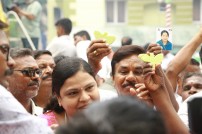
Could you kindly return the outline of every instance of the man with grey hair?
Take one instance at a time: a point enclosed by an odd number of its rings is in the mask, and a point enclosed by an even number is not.
[[[38,65],[32,55],[32,51],[31,50],[27,48],[22,48],[18,49],[14,48],[16,49],[11,49],[11,51],[10,53],[12,58],[13,58],[16,63],[13,74],[8,78],[9,86],[8,88],[9,90],[14,96],[25,108],[28,112],[34,115],[38,115],[42,114],[42,108],[35,106],[34,101],[33,103],[32,98],[36,96],[38,93],[40,81],[40,76],[42,75],[42,71],[39,69]]]
[[[6,76],[12,73],[12,69],[15,64],[14,60],[9,56],[9,49],[10,49],[9,45],[8,40],[5,34],[1,29],[4,28],[1,24],[1,21],[0,23],[0,64],[1,62],[0,71],[0,131],[1,129],[0,134],[51,134],[53,133],[50,128],[47,127],[46,123],[42,120],[36,117],[29,114],[25,109],[13,96],[5,87],[9,86],[8,85],[8,82],[6,80]]]

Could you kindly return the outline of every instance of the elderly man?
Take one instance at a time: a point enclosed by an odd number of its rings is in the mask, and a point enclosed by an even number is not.
[[[55,66],[55,63],[51,53],[47,50],[36,50],[38,51],[34,51],[34,57],[39,67],[42,71],[41,83],[39,89],[38,95],[33,99],[37,106],[39,106],[43,108],[46,106],[49,101],[49,100],[52,95],[52,73]]]
[[[28,112],[34,115],[37,115],[42,114],[42,108],[35,106],[34,101],[33,103],[32,98],[36,96],[38,93],[40,81],[40,76],[42,75],[42,71],[39,68],[35,60],[32,55],[32,51],[30,49],[26,48],[22,48],[20,49],[12,49],[11,52],[11,56],[14,60],[16,63],[13,74],[8,78],[9,83],[9,87],[8,88],[10,91],[14,96],[25,108]]]
[[[18,134],[16,133],[25,134],[52,134],[52,131],[47,126],[44,121],[41,120],[29,114],[19,102],[14,98],[12,94],[3,87],[3,85],[7,87],[8,86],[8,82],[6,82],[6,77],[7,75],[12,73],[12,69],[15,64],[14,60],[9,56],[9,49],[10,49],[9,45],[8,40],[5,34],[1,29],[2,29],[1,24],[0,25],[0,64],[1,62],[0,71],[0,121],[0,129],[2,134]]]

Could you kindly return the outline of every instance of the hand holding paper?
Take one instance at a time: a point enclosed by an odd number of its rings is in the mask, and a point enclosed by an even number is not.
[[[140,54],[137,56],[145,62],[148,62],[152,64],[153,68],[155,68],[155,65],[160,64],[162,62],[163,58],[163,54],[159,54],[155,55],[152,53],[148,53],[150,54]]]

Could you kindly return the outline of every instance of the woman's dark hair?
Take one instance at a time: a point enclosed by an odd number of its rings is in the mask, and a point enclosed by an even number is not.
[[[126,58],[127,57],[131,55],[138,55],[146,52],[143,47],[136,45],[127,45],[120,47],[114,54],[111,62],[112,72],[112,76],[114,76],[115,72],[115,65],[121,61],[121,60]]]
[[[169,38],[169,34],[168,31],[164,30],[161,31],[161,35],[162,37],[163,33],[167,33],[167,34]]]
[[[65,58],[60,60],[56,65],[56,66],[53,71],[52,78],[52,91],[54,94],[55,92],[57,96],[60,96],[60,90],[62,86],[63,85],[65,80],[71,77],[76,74],[79,70],[86,72],[92,76],[95,80],[95,76],[93,71],[89,64],[84,60],[80,58],[72,57],[65,57]]]
[[[45,113],[49,111],[53,111],[59,114],[65,111],[63,107],[61,106],[59,106],[58,101],[56,95],[52,95],[52,97],[51,97],[49,102],[46,106],[43,111],[43,113]]]
[[[67,56],[62,55],[58,55],[54,57],[55,64],[56,64],[60,61],[66,57],[69,57]]]

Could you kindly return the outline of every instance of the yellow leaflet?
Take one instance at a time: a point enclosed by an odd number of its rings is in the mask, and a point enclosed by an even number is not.
[[[2,7],[1,0],[0,1],[0,20],[5,23],[7,23],[6,15],[5,14]]]
[[[156,56],[152,53],[148,54],[140,54],[137,56],[145,62],[147,62],[151,63],[153,68],[155,68],[155,65],[160,64],[162,62],[163,58],[163,54],[157,54]]]
[[[98,39],[105,39],[107,43],[107,44],[111,44],[115,41],[116,37],[114,36],[108,35],[108,33],[107,32],[103,33],[103,34],[98,31],[95,31],[94,34],[95,38]]]

